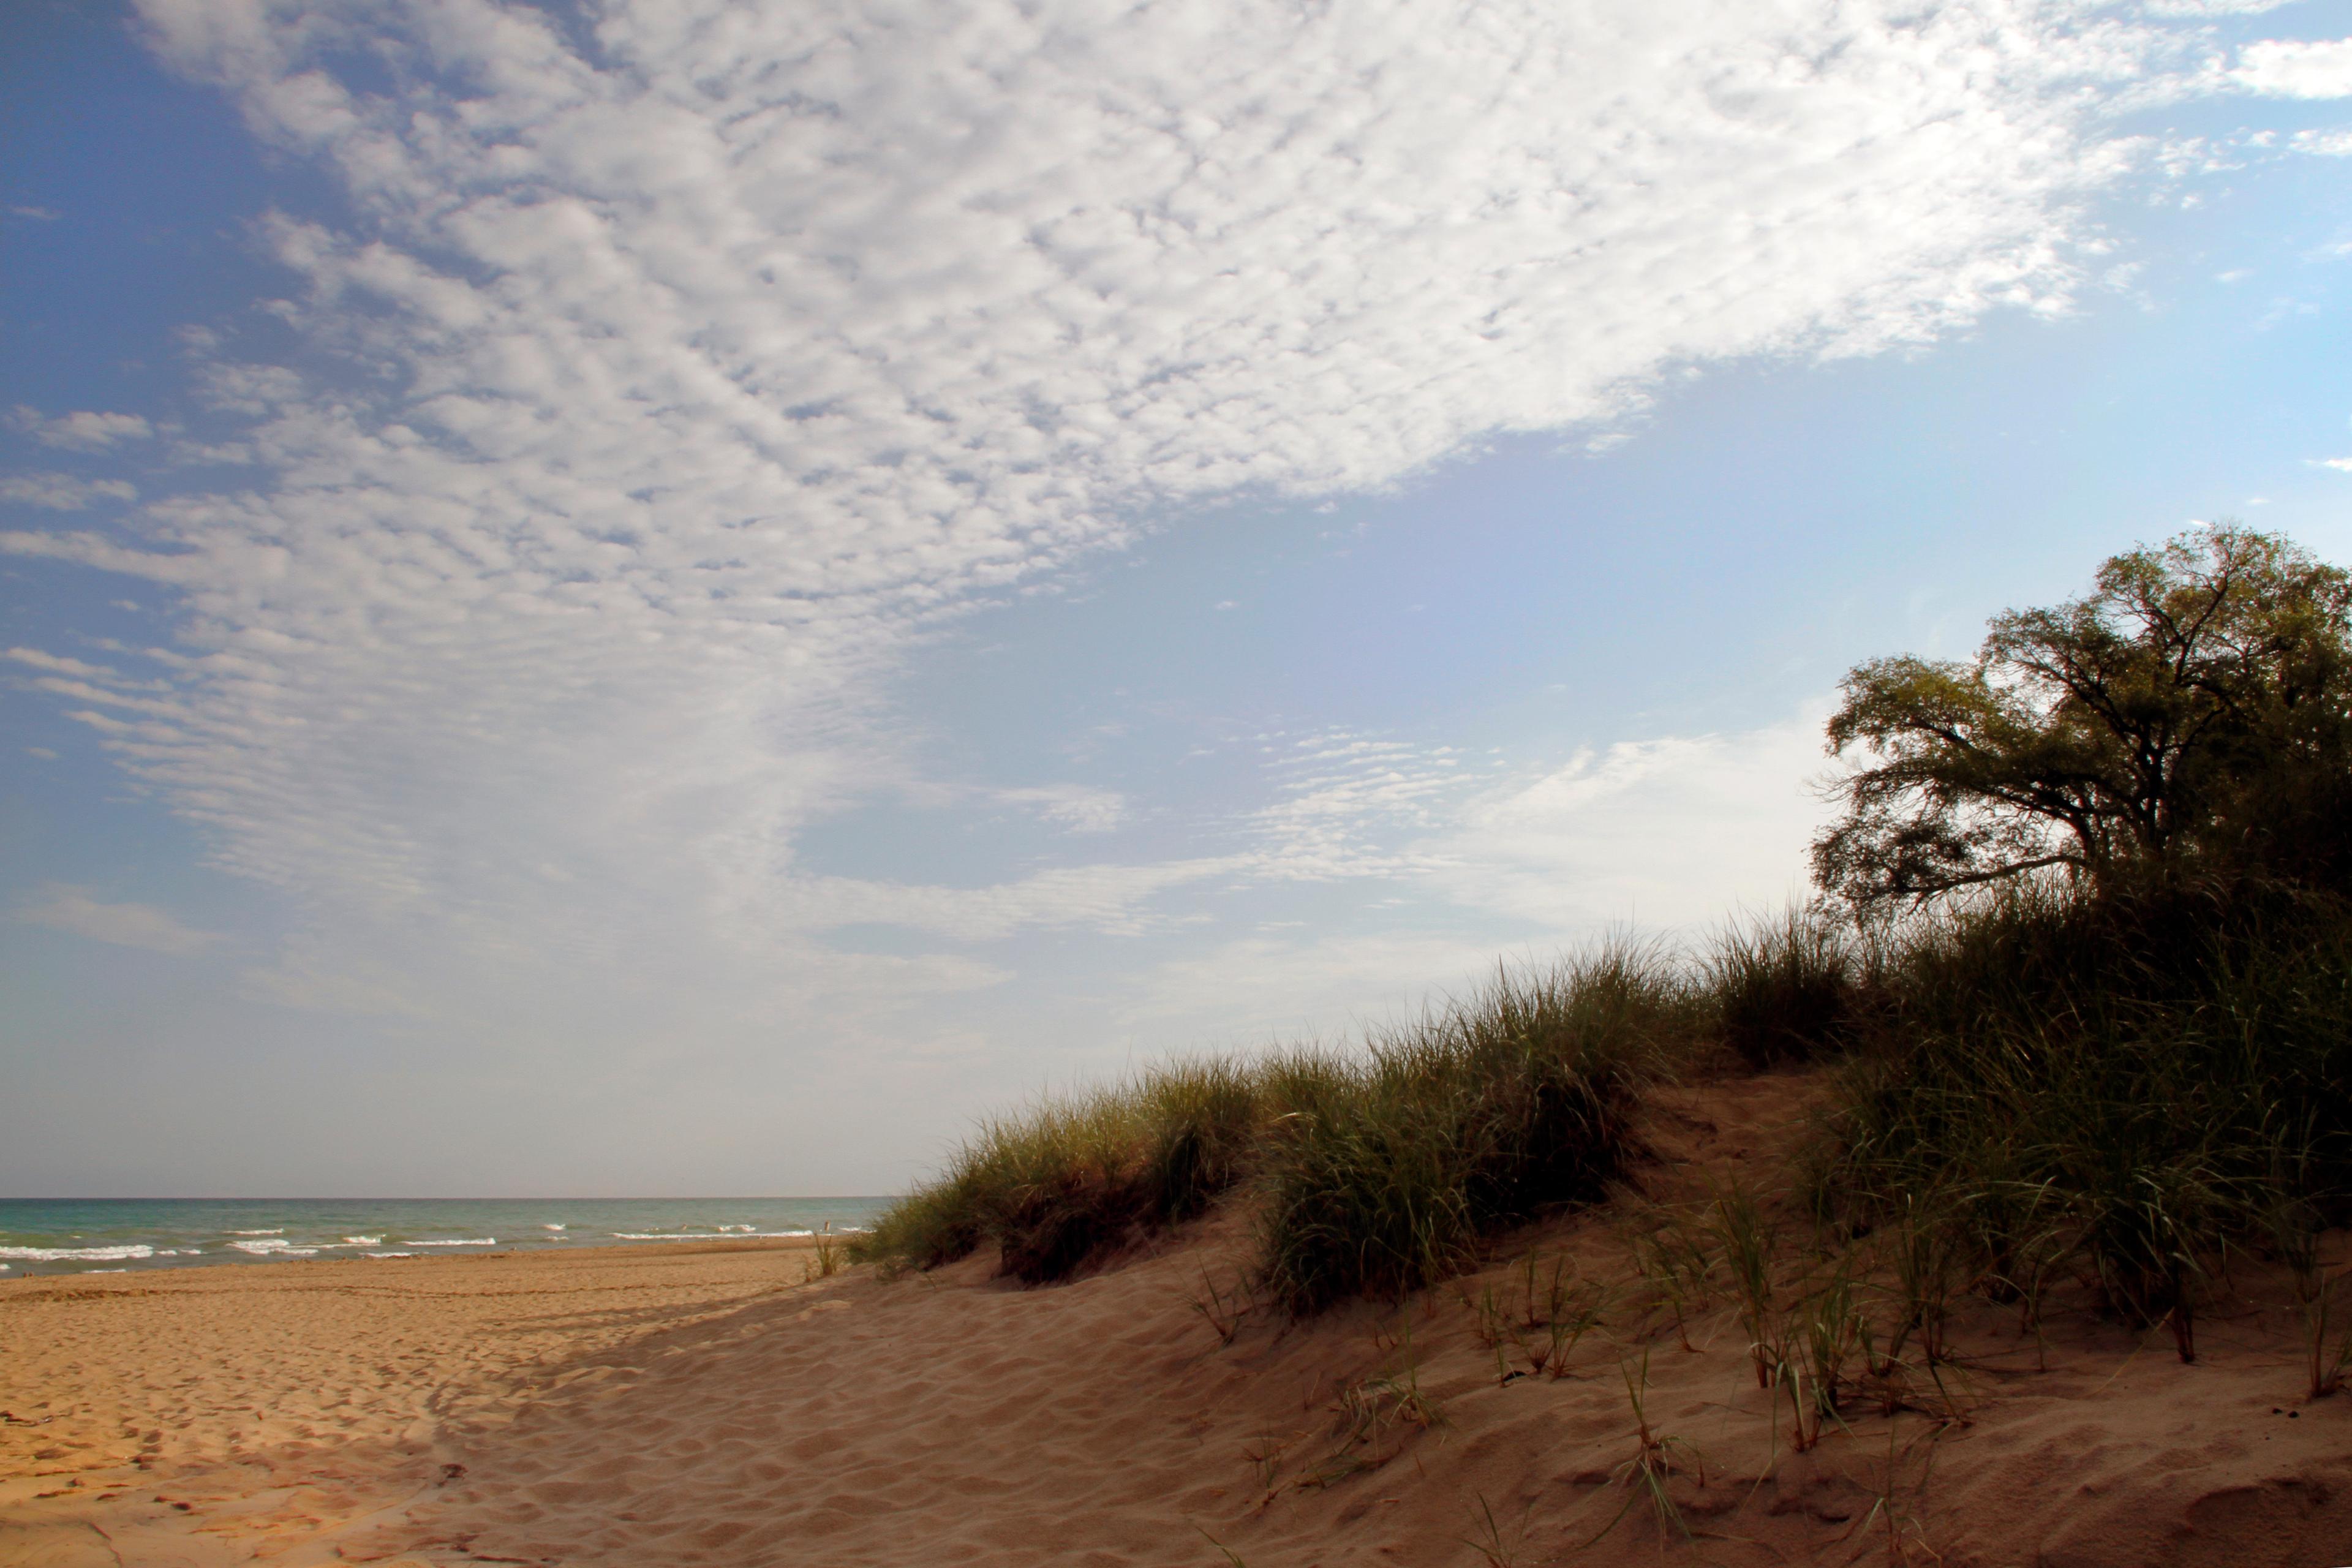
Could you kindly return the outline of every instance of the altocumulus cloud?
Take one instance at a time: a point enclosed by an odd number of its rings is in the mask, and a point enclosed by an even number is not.
[[[1491,434],[1606,423],[1668,368],[1760,353],[1854,354],[1928,340],[2001,306],[2061,310],[2084,266],[2078,201],[2133,162],[2101,107],[2168,69],[2215,79],[2189,34],[2064,0],[1502,0],[1484,6],[1011,4],[604,4],[575,28],[522,5],[140,0],[152,48],[234,99],[256,136],[333,173],[348,217],[272,216],[264,238],[299,285],[278,309],[306,346],[284,363],[253,363],[205,333],[198,387],[246,479],[148,500],[135,534],[16,533],[7,548],[159,580],[184,595],[184,634],[139,676],[47,674],[125,766],[209,830],[222,865],[293,892],[317,919],[260,989],[362,1006],[406,963],[586,974],[667,962],[755,1010],[782,995],[858,998],[993,983],[995,971],[824,952],[814,933],[855,919],[984,937],[1057,923],[1130,930],[1163,889],[1206,879],[1396,868],[1347,841],[1353,812],[1436,810],[1451,763],[1369,774],[1336,755],[1234,855],[1043,871],[995,889],[885,885],[804,872],[794,847],[809,824],[907,767],[862,696],[927,622],[1120,539],[1141,510],[1246,490],[1299,495],[1384,487]],[[1127,805],[1043,793],[1028,803],[1079,829],[1115,826]],[[85,449],[142,433],[74,414],[37,428]],[[128,496],[43,476],[25,499],[64,509]],[[2280,91],[2333,66],[2261,56],[2246,68]]]
[[[6,417],[6,422],[45,446],[97,453],[124,442],[147,438],[154,433],[144,416],[97,411],[78,411],[55,418],[43,418],[36,409],[19,404]]]
[[[223,940],[217,933],[189,928],[166,910],[136,902],[109,903],[95,898],[89,889],[67,884],[48,883],[14,912],[20,922],[45,927],[107,943],[180,955],[200,951]]]

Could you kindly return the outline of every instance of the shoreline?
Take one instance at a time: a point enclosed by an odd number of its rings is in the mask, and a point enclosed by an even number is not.
[[[0,1273],[0,1296],[25,1286],[99,1280],[171,1279],[211,1271],[290,1270],[359,1264],[388,1266],[536,1258],[584,1258],[620,1256],[691,1255],[714,1251],[814,1251],[820,1237],[817,1233],[793,1236],[682,1237],[676,1241],[582,1242],[487,1247],[332,1257],[293,1257],[209,1258],[197,1262],[138,1260],[139,1266]],[[836,1227],[831,1234],[837,1242],[860,1233],[858,1229]]]
[[[811,1238],[828,1227],[838,1237],[856,1233],[892,1201],[883,1196],[791,1196],[614,1199],[483,1198],[478,1199],[62,1199],[0,1201],[0,1280],[57,1275],[98,1275],[298,1259],[471,1255],[493,1251],[558,1251],[638,1243],[676,1246],[712,1240]]]

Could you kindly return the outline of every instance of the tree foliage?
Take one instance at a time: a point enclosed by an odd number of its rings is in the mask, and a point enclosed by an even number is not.
[[[2126,879],[2260,875],[2344,889],[2352,868],[2352,578],[2280,537],[2222,523],[2107,560],[2091,594],[2054,608],[2012,611],[1997,617],[1973,662],[1880,658],[1850,670],[1827,730],[1830,750],[1854,765],[1830,788],[1844,813],[1812,846],[1814,876],[1825,890],[1859,907],[1919,900],[2037,873],[2071,875],[2101,889]]]

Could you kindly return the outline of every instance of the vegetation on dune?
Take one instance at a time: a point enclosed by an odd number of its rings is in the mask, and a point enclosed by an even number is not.
[[[994,1244],[1005,1272],[1033,1284],[1066,1277],[1143,1235],[1190,1217],[1244,1177],[1261,1193],[1262,1285],[1282,1306],[1303,1314],[1355,1293],[1401,1294],[1444,1276],[1473,1257],[1479,1237],[1564,1203],[1598,1198],[1633,1152],[1631,1122],[1640,1085],[1689,1034],[1696,1013],[1692,991],[1654,952],[1622,945],[1546,973],[1499,977],[1480,993],[1372,1040],[1363,1057],[1295,1050],[1252,1061],[1213,1059],[1156,1067],[1127,1087],[1039,1102],[1022,1114],[988,1124],[956,1154],[944,1176],[900,1200],[860,1243],[861,1256],[928,1268]]]
[[[2352,1197],[2352,579],[2278,539],[2224,525],[2110,560],[2083,600],[1997,617],[1975,661],[1876,660],[1850,673],[1828,740],[1851,768],[1832,788],[1843,813],[1813,847],[1820,904],[1728,928],[1695,956],[1620,941],[1545,972],[1509,974],[1409,1026],[1375,1032],[1359,1053],[1298,1052],[1156,1068],[1124,1088],[1045,1102],[982,1127],[938,1179],[904,1198],[857,1247],[893,1266],[929,1267],[992,1246],[1007,1273],[1033,1283],[1064,1278],[1244,1186],[1258,1229],[1253,1295],[1299,1315],[1360,1294],[1397,1297],[1475,1264],[1490,1237],[1548,1212],[1600,1199],[1638,1163],[1637,1112],[1644,1084],[1695,1068],[1835,1061],[1832,1112],[1811,1154],[1812,1208],[1827,1237],[1864,1237],[1912,1300],[1940,1303],[1971,1290],[2037,1310],[2054,1282],[2079,1278],[2114,1314],[2171,1327],[2182,1356],[2193,1354],[2197,1302],[2232,1253],[2251,1248],[2288,1264],[2311,1323],[2313,1393],[2341,1383],[2352,1348],[2335,1343],[2318,1239]],[[1742,1197],[1725,1199],[1697,1273],[1742,1262],[1762,1378],[1811,1364],[1804,1410],[1832,1411],[1843,1358],[1894,1364],[1855,1312],[1828,1311],[1819,1333],[1767,1353],[1774,1246]],[[1683,1280],[1675,1236],[1643,1243],[1660,1279]],[[1897,1332],[1934,1343],[1939,1305]]]
[[[1853,671],[1829,735],[1868,754],[1841,787],[1848,815],[1815,845],[1816,870],[1873,945],[1874,1009],[1842,1082],[1821,1191],[1849,1224],[1932,1212],[1979,1288],[1998,1295],[2035,1294],[2054,1270],[2085,1273],[2111,1311],[2170,1327],[2188,1358],[2200,1290],[2234,1247],[2265,1247],[2337,1219],[2352,1173],[2352,907],[2347,904],[2352,782],[2352,581],[2277,538],[2217,526],[2107,562],[2088,598],[1999,618],[1973,666],[1884,660]]]
[[[1710,1021],[1717,1037],[1748,1067],[1759,1068],[1807,1061],[1853,1044],[1863,1021],[1862,1012],[1871,993],[1870,950],[1822,910],[1791,910],[1780,919],[1733,926],[1721,932],[1698,964]]]
[[[2023,888],[1970,909],[1943,912],[1906,933],[1889,963],[1892,1012],[1841,1075],[1830,1145],[1819,1167],[1823,1210],[1861,1226],[1925,1208],[1946,1229],[1979,1288],[2001,1298],[2034,1297],[2058,1273],[2079,1267],[2113,1310],[2138,1321],[2171,1323],[2184,1356],[2193,1353],[2194,1310],[2203,1285],[2233,1247],[2268,1246],[2280,1225],[2315,1228],[2336,1216],[2352,1169],[2352,918],[2331,896],[2280,889],[2089,898],[2066,889]]]
[[[1475,1259],[1483,1238],[1552,1209],[1601,1198],[1635,1150],[1633,1122],[1639,1089],[1691,1035],[1696,1013],[1691,987],[1653,951],[1620,943],[1544,973],[1501,976],[1483,992],[1412,1026],[1375,1036],[1367,1060],[1314,1112],[1274,1124],[1261,1160],[1260,1281],[1272,1300],[1298,1316],[1361,1292],[1398,1296],[1450,1275]]]
[[[954,1261],[985,1244],[998,1247],[1004,1271],[1032,1284],[1064,1278],[1114,1250],[1134,1235],[1192,1218],[1240,1176],[1271,1118],[1313,1107],[1339,1078],[1339,1066],[1301,1053],[1250,1064],[1215,1059],[1159,1066],[1133,1083],[1071,1099],[1052,1099],[987,1124],[954,1155],[945,1174],[895,1204],[856,1245],[857,1257],[926,1268]]]

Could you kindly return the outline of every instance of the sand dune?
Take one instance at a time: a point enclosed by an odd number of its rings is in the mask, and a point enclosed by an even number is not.
[[[1802,1455],[1755,1383],[1737,1325],[1720,1310],[1696,1319],[1688,1352],[1670,1331],[1639,1342],[1620,1324],[1587,1333],[1562,1375],[1499,1376],[1472,1302],[1515,1288],[1509,1262],[1404,1309],[1356,1306],[1303,1329],[1246,1316],[1226,1346],[1195,1303],[1239,1279],[1243,1222],[1225,1215],[1149,1255],[1059,1289],[1010,1289],[979,1259],[924,1279],[841,1278],[801,1286],[799,1255],[761,1249],[289,1265],[106,1281],[16,1282],[0,1293],[0,1407],[47,1425],[6,1427],[0,1554],[5,1563],[336,1562],[712,1564],[1289,1564],[1679,1562],[2106,1565],[2352,1563],[2352,1395],[2302,1405],[2298,1348],[2281,1304],[2252,1276],[2208,1318],[2198,1364],[2180,1365],[2168,1345],[2069,1315],[2039,1347],[2007,1309],[1977,1308],[1962,1328],[1961,1423],[1863,1412]],[[1804,1104],[1805,1079],[1762,1079],[1667,1097],[1658,1121],[1662,1188],[1770,1157]],[[1678,1470],[1664,1485],[1696,1542],[1663,1531],[1623,1468],[1639,1443],[1625,1378],[1647,1349],[1646,1415]],[[1601,1280],[1623,1263],[1605,1214],[1519,1238]]]

